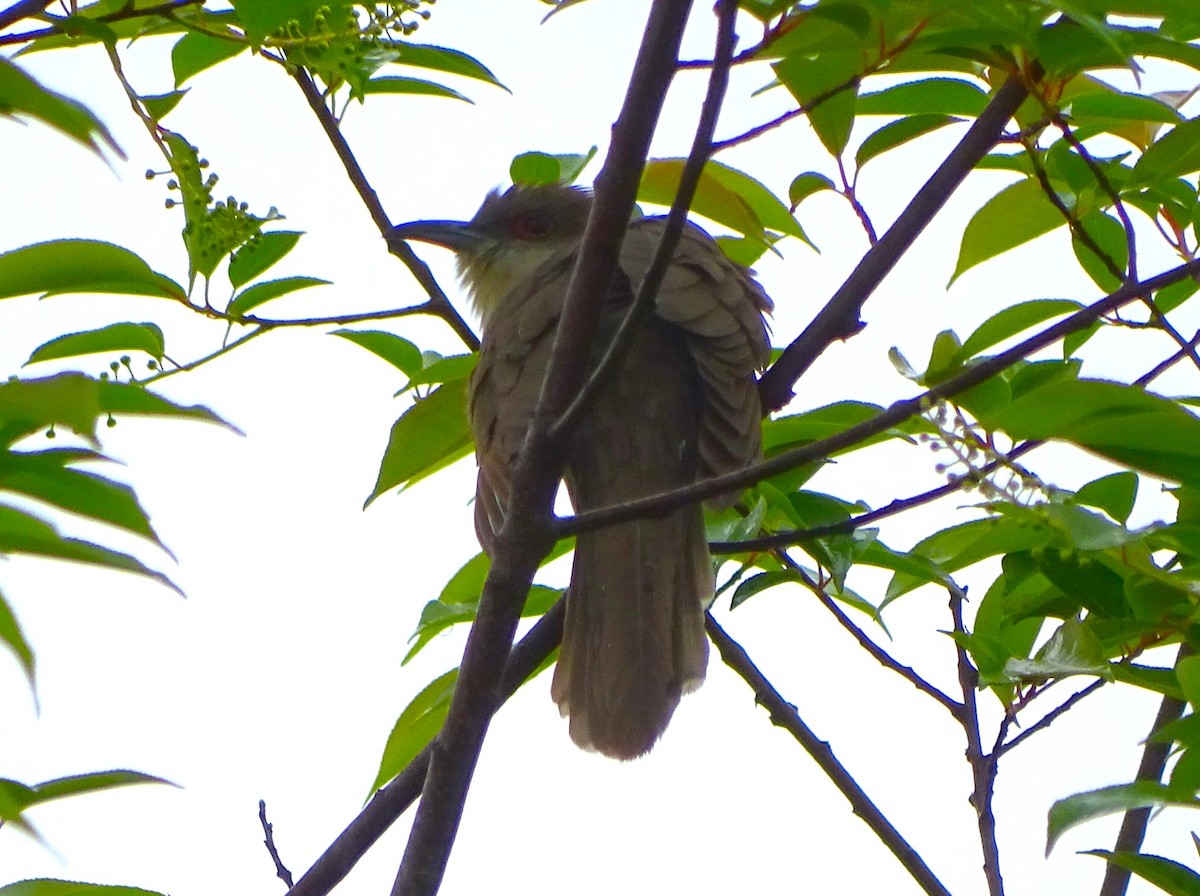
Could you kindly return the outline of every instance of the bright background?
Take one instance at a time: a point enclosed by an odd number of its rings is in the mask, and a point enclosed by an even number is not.
[[[405,668],[399,663],[422,606],[475,550],[469,505],[474,473],[470,460],[362,512],[392,422],[405,406],[398,372],[359,348],[316,330],[272,333],[195,373],[167,378],[158,389],[179,403],[205,403],[246,433],[183,422],[121,420],[102,436],[175,556],[72,519],[64,530],[134,552],[175,579],[189,599],[129,576],[15,557],[0,567],[4,589],[38,655],[38,711],[15,660],[0,654],[0,773],[28,783],[104,768],[134,768],[176,781],[182,789],[143,787],[57,802],[30,812],[49,849],[12,830],[0,833],[0,882],[42,876],[136,885],[177,895],[283,892],[262,842],[256,803],[265,798],[282,858],[298,877],[362,806],[393,720],[421,687],[459,661],[464,631],[438,639]],[[548,695],[549,675],[528,685],[494,720],[442,892],[696,893],[919,892],[787,733],[774,729],[746,686],[714,657],[706,687],[683,702],[665,738],[648,758],[623,765],[575,750]],[[377,97],[346,115],[345,133],[393,220],[469,216],[521,151],[602,152],[621,100],[647,5],[637,0],[588,2],[543,24],[540,3],[440,3],[415,38],[475,54],[513,91],[456,82],[475,101]],[[805,591],[779,588],[719,617],[955,894],[984,890],[961,729],[902,679],[872,663]],[[298,317],[405,306],[424,298],[406,270],[390,256],[296,87],[280,68],[244,56],[199,76],[166,123],[198,145],[221,179],[215,195],[232,193],[259,214],[274,204],[306,238],[269,276],[307,274],[335,282],[273,303],[263,313]],[[165,180],[143,177],[164,164],[129,108],[99,49],[23,57],[19,61],[44,84],[88,104],[113,131],[129,159],[105,162],[43,127],[0,120],[0,251],[63,236],[105,239],[124,245],[179,282],[187,277],[179,210],[164,210]],[[848,398],[884,403],[914,393],[886,359],[892,345],[922,367],[936,330],[953,326],[962,336],[1005,304],[1028,298],[1097,296],[1072,259],[1064,230],[974,270],[946,289],[968,215],[1012,178],[990,171],[974,175],[865,307],[866,331],[827,352],[798,388],[797,411]],[[1006,880],[1012,893],[1095,893],[1104,863],[1074,850],[1111,847],[1118,818],[1074,830],[1044,859],[1045,812],[1056,797],[1132,778],[1157,701],[1112,686],[1003,760],[996,801]],[[67,296],[0,303],[0,373],[17,372],[33,348],[51,337],[120,320],[155,320],[166,330],[168,354],[183,362],[217,348],[225,329],[164,300]],[[758,268],[776,304],[775,342],[789,342],[861,257],[867,242],[847,203],[827,193],[805,202],[799,217],[822,254],[791,240]],[[812,487],[879,505],[939,484],[928,449],[896,446],[867,450],[821,472]],[[952,695],[956,689],[945,592],[928,587],[906,597],[886,616],[894,641],[863,620],[872,635]],[[881,233],[964,130],[955,125],[869,165],[858,190]],[[780,195],[800,170],[836,171],[803,121],[720,157],[758,176]],[[718,136],[740,133],[792,106],[781,89],[747,100],[768,73],[738,68]],[[686,154],[706,77],[680,74],[654,145],[656,155]],[[1171,353],[1164,337],[1145,336],[1143,356],[1092,342],[1086,374],[1132,379]],[[391,885],[411,813],[355,869],[343,892],[380,893]],[[896,549],[969,515],[947,513],[975,499],[963,495],[886,524],[882,538]],[[169,41],[144,40],[126,52],[128,74],[142,94],[169,90]],[[1071,489],[1108,470],[1098,460],[1044,448],[1026,461],[1046,479]],[[1147,849],[1188,860],[1191,816],[1176,810],[1153,823]],[[427,349],[463,350],[441,322],[405,319],[390,326]],[[712,15],[698,3],[684,55],[711,55]],[[1188,88],[1187,76],[1164,65],[1145,74],[1144,90]],[[421,247],[445,288],[457,297],[449,253]],[[1195,370],[1180,369],[1158,385],[1166,393],[1196,392]],[[1147,482],[1135,524],[1170,511]],[[887,578],[863,573],[850,584],[877,601]],[[980,594],[996,570],[983,567],[962,579]],[[1144,244],[1143,273],[1169,266]],[[754,22],[743,20],[742,46],[755,41]],[[82,361],[95,374],[111,359],[97,356]],[[1183,315],[1175,324],[1187,334],[1199,324]]]

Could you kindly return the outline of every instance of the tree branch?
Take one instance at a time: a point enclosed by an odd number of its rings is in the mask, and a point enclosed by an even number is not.
[[[957,639],[955,643],[958,674],[963,700],[959,720],[967,739],[966,758],[972,771],[974,786],[969,800],[976,813],[983,858],[983,868],[990,896],[1003,896],[1004,891],[1000,868],[992,801],[997,765],[995,757],[983,753],[976,695],[979,679],[977,671],[971,663],[965,647]],[[954,632],[966,635],[963,612],[966,593],[960,588],[950,585],[950,604]]]
[[[1140,850],[1150,818],[1151,809],[1147,807],[1126,812],[1112,851],[1135,853]],[[1147,738],[1136,777],[1138,781],[1161,781],[1172,746],[1170,742],[1158,742]],[[1108,862],[1099,896],[1125,896],[1130,876],[1130,871]],[[1164,696],[1150,731],[1151,736],[1165,726],[1181,717],[1186,707],[1186,702],[1170,696]],[[1192,651],[1185,644],[1180,647],[1176,660],[1176,667],[1180,660],[1192,655]]]
[[[0,31],[22,19],[38,15],[49,6],[52,0],[20,0],[0,12]]]
[[[840,288],[797,339],[786,348],[780,358],[759,382],[765,409],[779,409],[791,399],[791,389],[818,356],[833,342],[854,335],[863,327],[859,317],[862,306],[967,175],[998,141],[1007,123],[1028,94],[1026,86],[1014,77],[1009,77],[959,143],[924,185],[884,235],[871,248]]]
[[[298,67],[293,76],[321,125],[351,181],[381,234],[386,237],[392,228],[392,224],[341,131],[338,123],[326,105],[323,97],[305,70]],[[479,340],[470,327],[454,308],[427,266],[402,240],[387,240],[389,252],[399,258],[410,271],[429,298],[423,307],[429,314],[442,318],[472,351],[479,349]]]
[[[419,796],[429,766],[432,744],[421,751],[398,776],[375,794],[367,805],[288,892],[287,896],[326,896],[348,873],[367,851]],[[557,648],[561,639],[565,603],[560,599],[510,651],[500,688],[504,699],[511,697]]]
[[[827,742],[822,741],[800,718],[795,707],[786,701],[756,666],[742,647],[730,637],[709,613],[706,617],[706,628],[722,659],[754,690],[756,701],[769,711],[772,723],[787,730],[801,745],[850,803],[853,812],[863,820],[900,862],[924,892],[933,896],[950,896],[949,892],[919,855],[875,805],[837,758]]]
[[[598,364],[551,431],[552,438],[560,438],[562,433],[571,431],[610,377],[632,343],[632,338],[654,312],[655,301],[687,220],[688,211],[705,166],[712,153],[712,139],[727,88],[729,70],[736,42],[735,23],[737,8],[736,0],[720,0],[717,6],[718,30],[713,66],[692,147],[681,172],[679,186],[653,257],[632,304],[622,320]]]
[[[654,0],[605,164],[597,179],[595,196],[555,337],[539,401],[513,475],[512,490],[504,522],[497,534],[492,563],[468,639],[457,683],[443,729],[432,746],[423,795],[392,892],[394,896],[433,896],[441,882],[489,721],[500,701],[499,679],[527,591],[539,561],[555,541],[547,521],[567,453],[563,442],[549,438],[549,427],[574,397],[588,373],[589,350],[616,265],[653,131],[675,69],[680,43],[691,5],[690,0]]]
[[[661,515],[682,506],[736,490],[843,450],[899,424],[943,399],[950,398],[992,377],[1018,361],[1058,341],[1068,334],[1089,325],[1104,314],[1200,271],[1200,258],[1143,281],[1124,285],[1116,291],[1013,347],[985,360],[913,398],[896,402],[875,416],[825,439],[782,452],[769,459],[723,476],[709,478],[678,489],[556,520],[554,530],[556,537],[592,530],[628,520]]]

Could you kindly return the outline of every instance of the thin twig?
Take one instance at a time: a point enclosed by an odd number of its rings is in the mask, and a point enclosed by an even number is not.
[[[293,76],[317,118],[372,219],[385,239],[392,228],[392,224],[339,127],[337,121],[326,105],[323,97],[307,73],[298,67]],[[478,350],[479,340],[465,320],[457,312],[427,266],[405,242],[398,240],[387,240],[389,252],[399,258],[410,271],[430,299],[425,306],[429,314],[442,318],[471,350]]]
[[[963,697],[962,709],[959,720],[967,739],[966,759],[972,771],[974,785],[969,801],[976,813],[983,858],[983,869],[990,896],[1003,896],[1004,890],[999,864],[999,857],[992,801],[997,765],[994,757],[983,754],[976,694],[979,680],[977,671],[971,663],[965,646],[956,639],[955,646],[959,681]],[[965,591],[950,584],[950,605],[954,632],[966,635],[962,606],[966,599]]]
[[[831,596],[807,575],[804,570],[782,550],[777,550],[773,554],[781,564],[799,576],[802,582],[866,652],[883,667],[899,675],[919,690],[931,697],[947,709],[957,718],[963,706],[926,680],[912,668],[902,664],[881,648],[856,625]]]
[[[1105,679],[1100,678],[1074,693],[1051,711],[1010,740],[1002,742],[998,741],[990,754],[994,762],[1034,734],[1049,727],[1052,723],[1082,700],[1098,690],[1107,683]]]
[[[559,438],[563,432],[571,431],[607,382],[633,342],[633,337],[654,312],[655,301],[687,221],[688,211],[706,164],[712,153],[712,139],[726,92],[730,64],[736,42],[735,24],[737,5],[733,0],[720,0],[717,6],[718,27],[713,66],[692,147],[680,175],[679,185],[654,254],[630,307],[618,327],[598,364],[562,416],[552,427],[551,438]]]
[[[815,761],[821,770],[848,800],[855,815],[861,818],[899,861],[922,890],[931,896],[950,896],[949,892],[916,851],[875,805],[836,756],[827,742],[823,741],[803,722],[794,706],[786,701],[756,666],[742,647],[708,614],[706,618],[706,629],[726,665],[733,669],[754,691],[756,701],[770,713],[772,723],[787,730]]]
[[[897,425],[936,404],[983,382],[1015,363],[1092,323],[1103,315],[1200,271],[1200,259],[1177,267],[1144,281],[1124,285],[1114,292],[1011,348],[985,360],[913,398],[896,402],[872,418],[819,441],[784,451],[769,459],[732,473],[710,478],[670,491],[556,520],[553,531],[557,537],[595,529],[638,518],[660,515],[691,503],[728,493],[841,451]]]
[[[154,16],[168,17],[171,12],[190,6],[202,6],[205,0],[173,0],[155,6],[138,8],[130,4],[109,14],[97,16],[89,20],[107,23],[124,20]],[[63,25],[51,25],[50,27],[8,35],[0,35],[0,46],[19,44],[64,33]],[[34,5],[45,6],[49,3],[40,3]],[[6,26],[0,22],[0,29]],[[4,14],[0,14],[1,20]]]
[[[258,816],[264,833],[264,843],[274,863],[277,875],[289,888],[293,888],[293,878],[291,872],[283,863],[278,852],[273,835],[273,825],[267,820],[265,800],[260,799]]]
[[[863,326],[859,318],[861,307],[977,163],[992,149],[1007,123],[1028,94],[1027,87],[1016,78],[1010,78],[1000,89],[950,154],[921,188],[893,224],[867,253],[839,289],[798,338],[791,343],[759,383],[765,409],[779,409],[790,401],[792,387],[815,360],[831,343],[855,335]]]
[[[555,542],[548,523],[559,479],[567,458],[567,443],[549,438],[549,425],[562,414],[588,375],[590,348],[618,258],[653,133],[672,77],[692,0],[654,0],[623,106],[614,128],[608,156],[596,182],[595,195],[554,338],[541,393],[515,467],[506,515],[495,540],[491,565],[465,649],[458,679],[444,725],[433,746],[423,793],[392,892],[393,896],[432,896],[440,886],[489,722],[500,701],[498,682],[528,589],[539,563]]]

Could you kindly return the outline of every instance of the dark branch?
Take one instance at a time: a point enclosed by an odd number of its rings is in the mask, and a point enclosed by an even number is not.
[[[45,8],[49,6],[52,0],[20,0],[0,12],[0,30],[8,27],[22,19],[38,15],[43,12]]]
[[[712,139],[727,88],[729,68],[736,40],[735,25],[737,6],[733,0],[722,0],[718,5],[718,35],[714,55],[715,59],[692,148],[681,172],[679,186],[656,250],[631,306],[619,326],[602,358],[570,405],[552,429],[551,436],[557,438],[572,430],[627,352],[633,337],[654,312],[656,298],[687,220],[688,211],[705,166],[712,153]]]
[[[428,768],[431,748],[427,746],[396,778],[376,793],[368,804],[289,891],[287,896],[326,896],[349,872],[368,850],[420,795]],[[506,700],[551,656],[560,642],[565,604],[560,599],[510,651],[500,690]]]
[[[925,893],[935,896],[951,896],[920,856],[875,805],[837,758],[828,743],[822,740],[803,722],[794,706],[786,701],[756,666],[742,647],[728,635],[709,613],[706,619],[706,629],[722,658],[754,691],[756,701],[769,711],[772,723],[787,730],[801,745],[850,803],[854,813],[862,819],[896,857]]]
[[[833,342],[853,336],[862,326],[859,316],[862,306],[981,158],[989,152],[1003,134],[1004,127],[1028,94],[1026,87],[1017,78],[1010,78],[998,92],[951,153],[924,185],[888,230],[870,250],[840,288],[799,337],[788,346],[781,357],[763,377],[760,386],[766,409],[779,409],[791,399],[791,389],[816,358]]]
[[[341,131],[337,121],[326,105],[324,98],[308,74],[302,69],[297,69],[294,77],[345,169],[350,180],[382,235],[386,236],[392,230],[392,224]],[[407,244],[399,240],[388,240],[388,248],[410,271],[429,298],[424,307],[427,313],[442,318],[472,351],[479,349],[479,339],[454,308],[425,263],[421,261]]]
[[[609,153],[596,182],[596,191],[577,262],[571,276],[539,401],[513,475],[512,489],[505,519],[496,537],[492,563],[464,654],[457,683],[444,727],[433,745],[422,798],[393,890],[393,896],[433,896],[442,878],[489,721],[500,701],[499,680],[528,589],[539,562],[555,541],[547,523],[566,456],[565,442],[549,438],[549,424],[561,415],[587,376],[589,351],[617,261],[654,128],[675,69],[679,46],[691,5],[690,0],[654,0],[622,110],[614,127]]]
[[[996,761],[1005,754],[1034,734],[1047,728],[1055,721],[1082,700],[1096,691],[1106,683],[1106,679],[1100,678],[1073,694],[1041,718],[1010,740],[997,743],[992,750],[992,756]]]
[[[1140,850],[1150,818],[1151,808],[1140,808],[1126,813],[1114,845],[1114,852],[1136,853]],[[1140,781],[1160,782],[1172,747],[1171,743],[1147,739],[1136,777]],[[1098,896],[1125,896],[1130,876],[1130,871],[1109,862]],[[1150,732],[1151,736],[1165,726],[1181,717],[1186,707],[1185,701],[1169,696],[1164,696]],[[1193,653],[1186,645],[1182,645],[1177,655],[1176,663]]]
[[[289,869],[285,866],[280,857],[273,836],[273,826],[267,819],[265,801],[260,799],[258,812],[260,823],[264,833],[264,843],[274,863],[277,875],[290,889],[293,885],[293,878]]]
[[[999,864],[999,857],[992,801],[997,769],[996,757],[983,753],[976,695],[979,679],[978,672],[971,663],[965,646],[956,639],[955,646],[959,681],[963,698],[959,720],[967,739],[966,758],[971,769],[974,785],[969,801],[976,813],[983,856],[983,868],[990,896],[1003,896],[1004,890]],[[967,596],[964,591],[956,586],[950,586],[950,606],[955,633],[967,634],[962,611]]]

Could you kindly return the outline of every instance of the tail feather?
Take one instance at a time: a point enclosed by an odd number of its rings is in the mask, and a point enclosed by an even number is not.
[[[690,506],[658,519],[639,520],[578,537],[561,650],[551,692],[563,715],[570,717],[570,736],[580,746],[618,759],[631,759],[649,751],[665,730],[682,694],[695,689],[704,679],[708,652],[703,613],[713,594],[713,578],[700,508]]]

